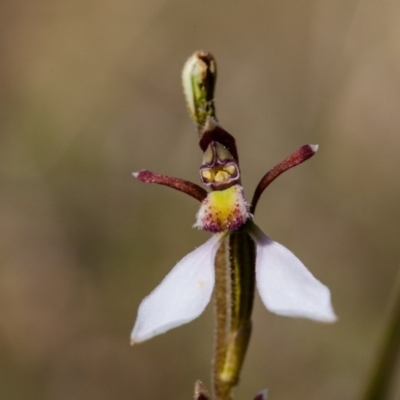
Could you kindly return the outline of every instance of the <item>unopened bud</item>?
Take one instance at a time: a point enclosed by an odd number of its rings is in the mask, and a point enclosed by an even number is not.
[[[188,107],[190,116],[197,125],[200,133],[208,116],[215,118],[214,93],[217,74],[216,62],[214,58],[210,53],[202,51],[196,51],[185,63],[182,73],[182,79],[184,94]]]

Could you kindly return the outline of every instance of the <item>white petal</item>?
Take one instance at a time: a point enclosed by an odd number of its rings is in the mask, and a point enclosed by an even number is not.
[[[256,275],[257,287],[262,300],[267,309],[274,313],[286,316],[299,317],[307,318],[323,322],[334,322],[337,318],[332,308],[330,292],[328,288],[316,279],[297,257],[291,252],[283,246],[267,237],[258,227],[254,225],[250,232],[257,245],[256,268]]]
[[[131,344],[144,341],[173,328],[189,322],[199,316],[204,310],[210,300],[214,285],[215,278],[214,267],[214,260],[222,235],[213,235],[208,241],[187,255],[177,264],[157,287],[144,299],[140,305],[137,318],[131,337]]]

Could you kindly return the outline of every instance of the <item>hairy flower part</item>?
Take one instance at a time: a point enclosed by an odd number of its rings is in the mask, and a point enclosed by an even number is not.
[[[207,117],[200,140],[200,146],[204,152],[203,160],[200,170],[201,180],[212,189],[208,193],[196,184],[179,179],[157,174],[144,170],[134,174],[136,178],[144,182],[166,185],[188,194],[201,202],[194,226],[214,234],[208,241],[182,259],[171,271],[156,289],[142,301],[131,337],[132,343],[141,342],[192,320],[201,314],[210,300],[215,281],[214,263],[218,249],[225,243],[229,243],[230,262],[237,266],[244,260],[240,242],[236,240],[225,241],[226,237],[233,238],[247,237],[233,234],[240,231],[255,243],[254,265],[245,266],[254,270],[258,292],[266,308],[272,312],[280,315],[305,318],[322,322],[334,322],[336,318],[332,307],[329,289],[315,278],[297,257],[283,246],[266,236],[253,222],[253,216],[258,200],[267,186],[282,173],[312,157],[319,147],[315,145],[307,145],[303,146],[269,171],[261,180],[253,197],[251,209],[245,199],[240,181],[240,173],[236,145],[233,136],[227,132],[212,117]],[[242,283],[237,280],[234,286],[238,288]]]
[[[249,212],[249,206],[245,200],[242,187],[239,185],[234,185],[229,188],[224,190],[211,191],[203,201],[197,214],[197,219],[194,225],[196,227],[203,230],[215,233],[235,230],[242,226],[251,216]]]

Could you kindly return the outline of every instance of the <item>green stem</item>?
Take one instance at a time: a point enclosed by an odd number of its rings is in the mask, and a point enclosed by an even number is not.
[[[395,287],[387,325],[382,346],[365,393],[363,397],[364,400],[384,400],[389,398],[390,387],[392,382],[397,360],[400,352],[400,270]]]
[[[229,314],[228,298],[229,286],[229,249],[229,239],[226,238],[221,244],[216,256],[215,263],[215,293],[214,297],[215,307],[215,330],[214,351],[213,370],[212,368],[213,393],[216,398],[223,399],[230,399],[230,388],[220,382],[219,373],[223,368],[227,345],[228,326]]]
[[[215,400],[232,400],[232,388],[237,384],[250,338],[251,332],[251,316],[254,296],[255,278],[255,245],[253,241],[243,228],[229,234],[224,240],[216,256],[216,284],[215,288],[216,328],[215,349],[213,375],[213,383]]]

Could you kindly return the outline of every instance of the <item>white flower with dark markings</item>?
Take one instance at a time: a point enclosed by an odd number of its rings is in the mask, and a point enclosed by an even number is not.
[[[183,258],[164,279],[141,303],[131,337],[132,344],[144,341],[175,327],[190,322],[201,314],[210,301],[215,283],[215,258],[223,243],[238,242],[239,238],[244,238],[242,251],[240,241],[236,246],[238,252],[254,253],[255,265],[249,264],[245,268],[251,268],[250,275],[255,274],[256,286],[266,309],[280,315],[305,318],[322,322],[334,322],[336,317],[331,304],[330,290],[314,277],[311,273],[295,255],[283,246],[265,235],[253,221],[253,217],[259,198],[267,186],[283,172],[305,161],[316,153],[318,146],[314,145],[303,146],[267,173],[261,180],[256,189],[251,204],[246,203],[243,192],[235,139],[218,124],[215,119],[208,116],[200,140],[200,146],[204,153],[203,162],[200,168],[200,177],[203,183],[210,188],[208,192],[201,187],[193,183],[143,170],[133,174],[140,181],[165,185],[189,194],[201,202],[194,226],[214,234],[206,242]]]

